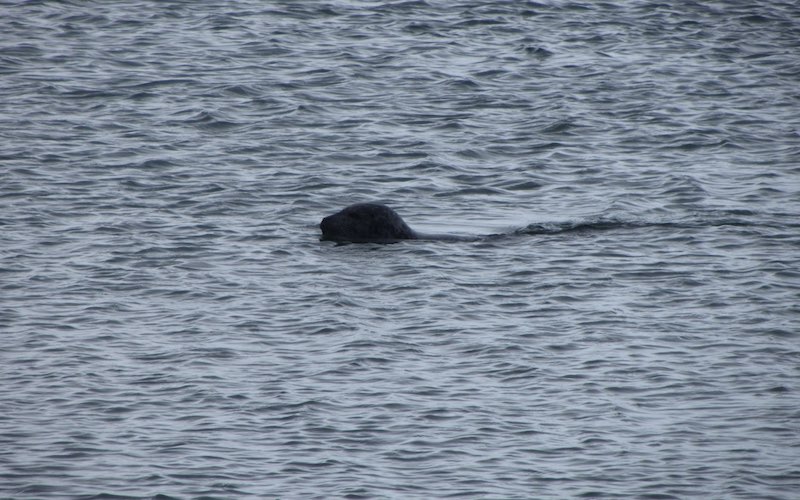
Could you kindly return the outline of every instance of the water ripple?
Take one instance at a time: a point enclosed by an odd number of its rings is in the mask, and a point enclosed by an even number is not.
[[[558,2],[408,2],[153,3],[91,4],[30,1],[4,5],[0,51],[0,139],[0,325],[3,335],[0,495],[12,498],[372,498],[687,497],[710,491],[726,498],[793,498],[800,483],[796,463],[798,293],[800,122],[796,114],[800,10],[788,0],[752,5]],[[348,204],[369,199],[389,203],[420,231],[468,236],[455,241],[431,239],[387,245],[339,245],[319,241],[319,219]]]

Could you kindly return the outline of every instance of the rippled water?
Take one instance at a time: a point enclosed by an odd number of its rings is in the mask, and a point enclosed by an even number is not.
[[[0,496],[11,498],[554,498],[795,498],[800,487],[800,84],[800,8],[793,2],[652,3],[343,1],[333,2],[4,2],[0,8],[0,304]],[[470,242],[412,241],[389,245],[337,245],[319,240],[318,220],[352,202],[387,202],[419,231],[494,236]]]

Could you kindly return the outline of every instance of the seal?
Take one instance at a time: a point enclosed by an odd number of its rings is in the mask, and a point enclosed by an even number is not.
[[[647,227],[651,226],[680,227],[680,223],[668,222],[655,222],[622,220],[602,216],[586,219],[552,223],[533,223],[511,232],[477,235],[435,234],[423,233],[412,230],[392,208],[380,203],[358,203],[347,207],[336,213],[322,219],[320,226],[322,233],[321,241],[332,241],[340,243],[395,243],[405,240],[412,240],[458,242],[490,242],[521,235],[545,235],[572,232],[581,232],[628,228]]]
[[[393,243],[402,240],[418,239],[419,235],[407,225],[397,212],[385,205],[376,203],[360,203],[349,206],[334,214],[324,218],[319,225],[322,232],[322,241],[329,241],[359,243]]]

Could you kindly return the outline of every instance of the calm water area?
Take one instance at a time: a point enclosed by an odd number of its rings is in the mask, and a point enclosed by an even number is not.
[[[800,5],[793,1],[740,2],[438,1],[0,1],[0,499],[372,499],[488,498],[797,499],[800,486]],[[368,201],[389,204],[416,230],[477,237],[463,241],[406,241],[390,245],[320,242],[319,220],[350,204]]]

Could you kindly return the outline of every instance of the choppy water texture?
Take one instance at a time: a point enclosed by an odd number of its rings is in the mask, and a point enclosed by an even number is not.
[[[379,498],[796,498],[800,486],[800,9],[795,2],[622,2],[342,1],[334,2],[4,2],[0,8],[0,295],[0,496],[11,498]],[[417,231],[495,236],[474,241],[412,241],[389,245],[337,245],[318,241],[320,218],[361,200],[387,202]]]

